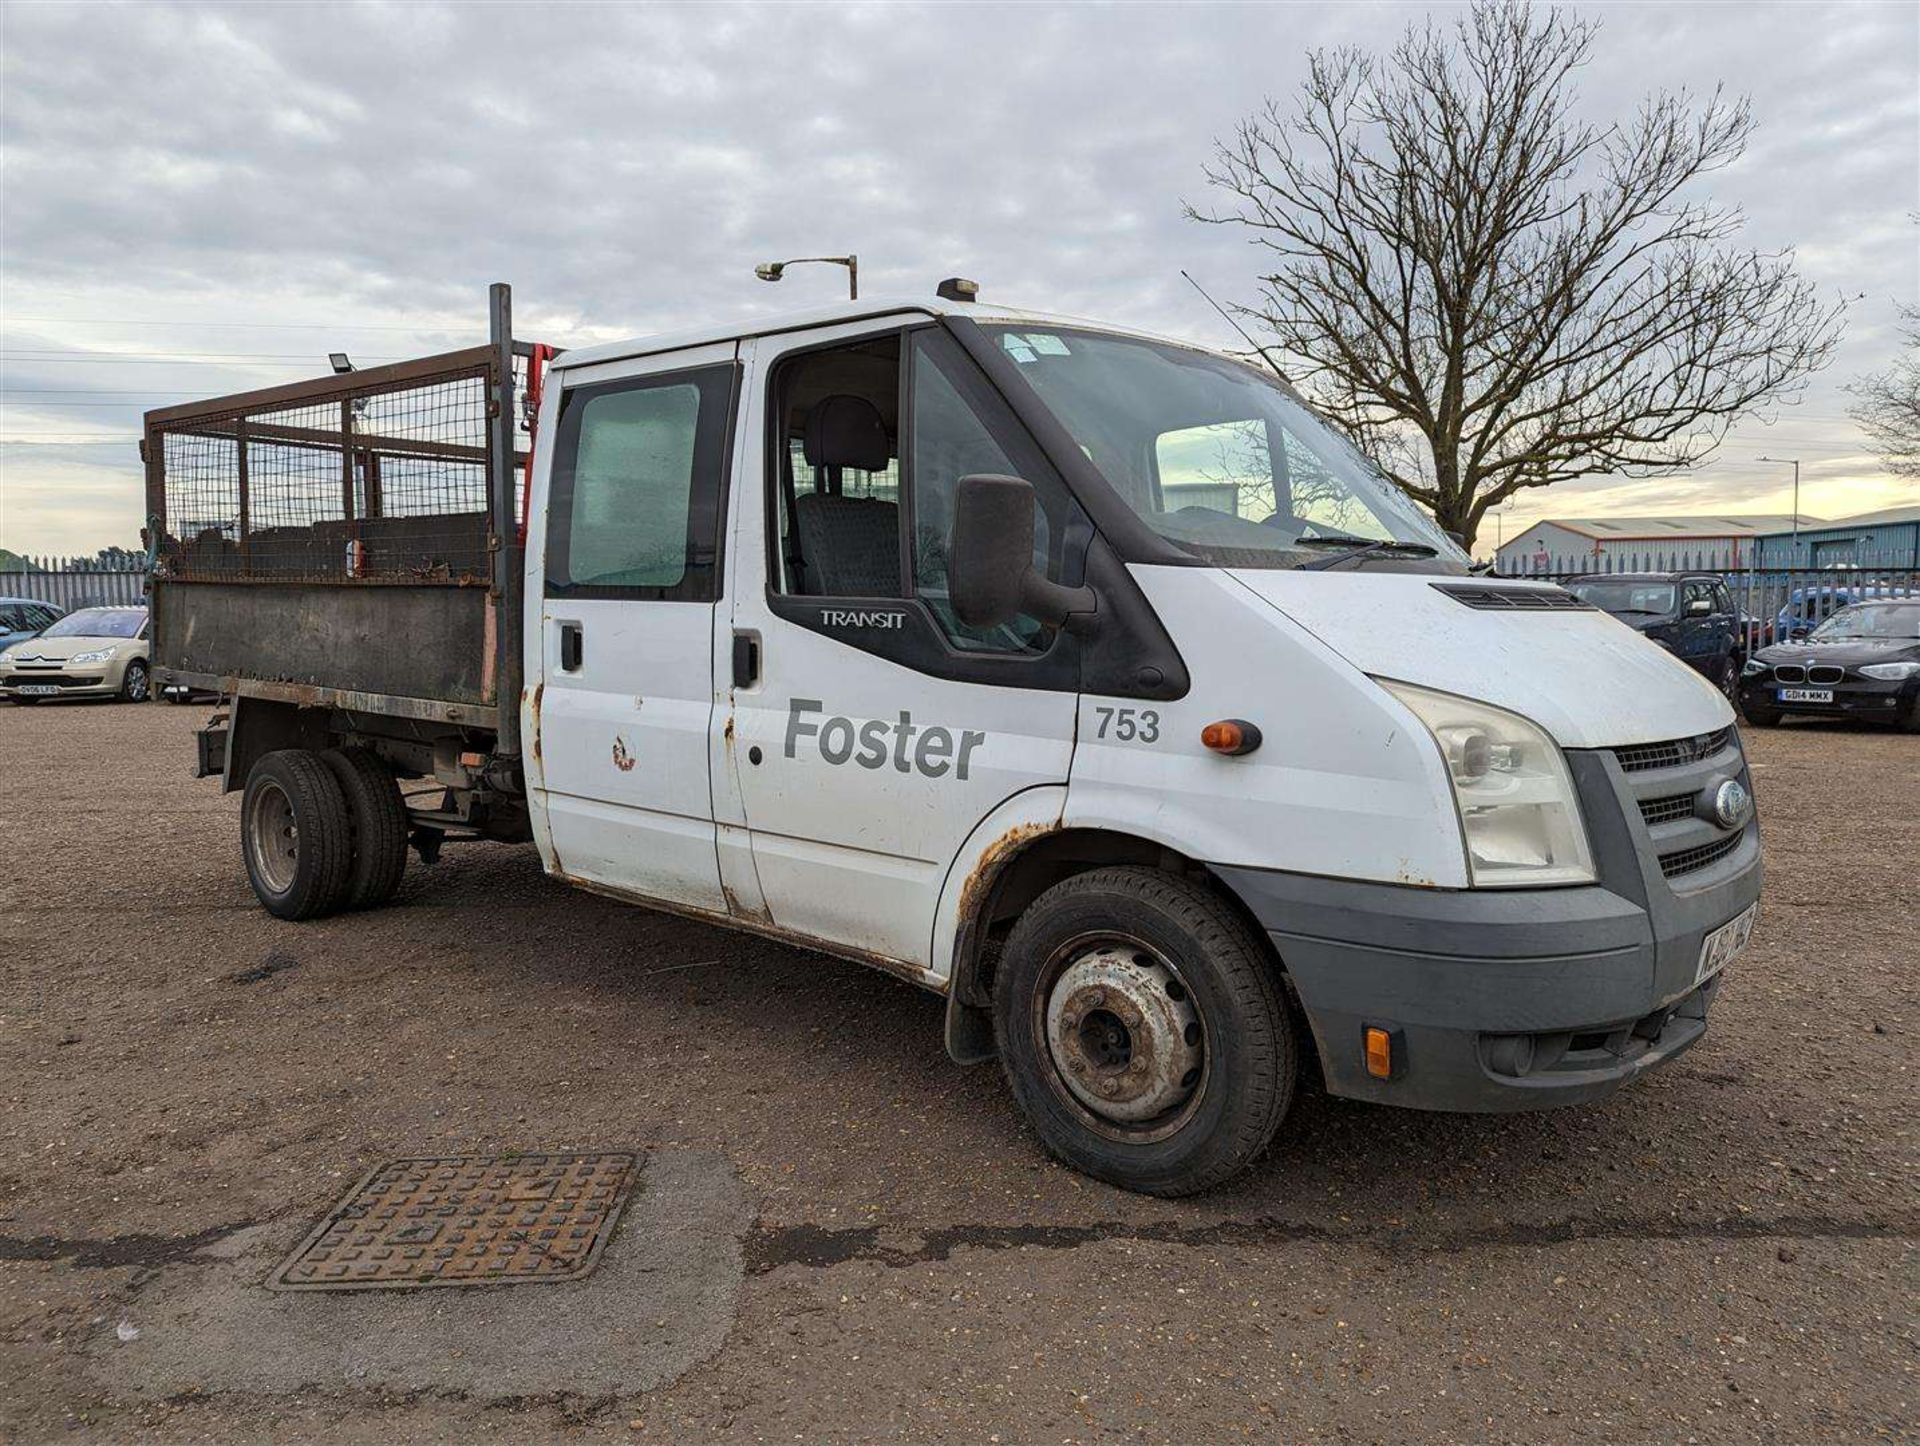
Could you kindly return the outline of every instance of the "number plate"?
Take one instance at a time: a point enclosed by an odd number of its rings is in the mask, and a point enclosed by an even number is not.
[[[58,694],[61,690],[58,685],[48,684],[23,684],[18,686],[13,690],[21,695],[36,696],[46,696]]]
[[[1709,933],[1702,942],[1696,975],[1696,985],[1715,975],[1745,947],[1749,940],[1757,913],[1757,903],[1750,906],[1733,920]]]
[[[1832,703],[1834,697],[1833,689],[1795,688],[1780,688],[1777,695],[1780,702]]]

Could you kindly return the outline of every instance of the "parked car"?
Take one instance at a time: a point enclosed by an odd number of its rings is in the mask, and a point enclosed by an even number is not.
[[[1785,715],[1845,716],[1895,724],[1911,732],[1920,732],[1920,599],[1862,602],[1841,609],[1802,640],[1786,642],[1757,652],[1744,666],[1740,689],[1741,710],[1752,723],[1776,726]]]
[[[149,614],[144,605],[83,608],[54,621],[31,640],[9,646],[0,655],[0,697],[27,704],[51,697],[112,697],[139,703],[149,698]]]
[[[1735,691],[1748,632],[1724,579],[1715,573],[1676,572],[1620,574],[1572,579],[1566,589],[1584,601],[1615,616],[1701,673],[1731,699]]]
[[[0,651],[17,642],[23,642],[35,636],[63,615],[63,610],[53,604],[35,599],[11,597],[0,597]]]

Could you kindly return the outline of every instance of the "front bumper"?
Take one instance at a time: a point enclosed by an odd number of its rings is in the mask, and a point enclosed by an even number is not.
[[[29,697],[63,698],[112,696],[119,690],[121,669],[110,665],[86,665],[71,672],[61,671],[33,672],[23,669],[11,670],[0,676],[0,698]],[[51,692],[40,691],[50,688]]]
[[[1732,731],[1705,756],[1662,766],[1621,767],[1628,750],[1569,753],[1600,872],[1592,886],[1531,890],[1435,890],[1234,868],[1215,870],[1270,934],[1315,1036],[1328,1089],[1337,1095],[1428,1110],[1497,1112],[1580,1104],[1601,1098],[1698,1042],[1724,975],[1697,980],[1703,938],[1757,901],[1762,873],[1757,825],[1726,833],[1701,817],[1672,818],[1662,805],[1685,795],[1708,795],[1729,777],[1750,783]],[[1367,1028],[1384,1028],[1394,1037],[1394,1070],[1386,1080],[1367,1072],[1364,1039]]]
[[[1829,685],[1783,684],[1767,676],[1742,680],[1739,693],[1743,710],[1749,707],[1796,715],[1845,717],[1896,722],[1911,716],[1920,701],[1920,677],[1887,681],[1849,676],[1840,683]],[[1828,687],[1833,695],[1832,702],[1814,703],[1800,701],[1784,702],[1778,698],[1781,687]]]

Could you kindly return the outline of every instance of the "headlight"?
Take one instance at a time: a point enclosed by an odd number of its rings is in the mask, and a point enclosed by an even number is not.
[[[1742,675],[1746,677],[1756,677],[1769,671],[1769,665],[1754,659],[1749,659],[1743,664]]]
[[[114,656],[116,651],[114,647],[110,647],[71,655],[67,662],[74,664],[86,664],[106,662]]]
[[[1476,701],[1407,684],[1376,680],[1416,715],[1432,735],[1446,762],[1462,827],[1471,882],[1474,887],[1509,887],[1592,882],[1596,876],[1571,777],[1559,748],[1540,728],[1522,717]]]
[[[1859,666],[1858,671],[1861,675],[1883,681],[1901,681],[1920,673],[1920,662],[1904,661]]]

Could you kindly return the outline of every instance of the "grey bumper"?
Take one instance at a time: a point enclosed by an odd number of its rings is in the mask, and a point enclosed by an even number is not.
[[[1724,778],[1748,778],[1736,739],[1672,766],[1622,768],[1629,751],[1569,753],[1601,878],[1594,886],[1533,890],[1431,890],[1226,867],[1214,870],[1270,933],[1314,1033],[1330,1092],[1426,1110],[1509,1111],[1582,1103],[1605,1096],[1639,1074],[1676,1056],[1700,1038],[1721,980],[1696,980],[1703,938],[1756,902],[1762,875],[1757,824],[1730,833],[1698,816],[1660,821],[1658,802],[1694,793],[1705,799]],[[1373,1026],[1395,1036],[1393,1077],[1378,1080],[1366,1071],[1363,1033]]]

